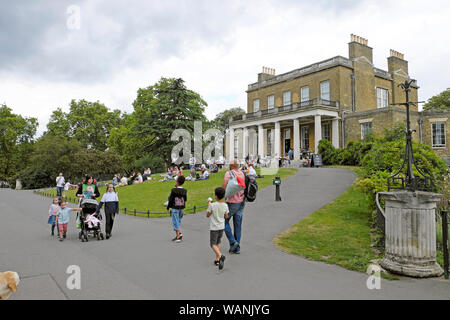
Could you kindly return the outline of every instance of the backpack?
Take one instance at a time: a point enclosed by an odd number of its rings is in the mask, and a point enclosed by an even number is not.
[[[258,190],[258,186],[256,180],[253,176],[246,175],[245,180],[246,187],[244,193],[244,195],[247,201],[249,202],[253,202],[256,198],[256,194]]]
[[[229,171],[230,174],[230,178],[227,184],[226,189],[225,195],[225,199],[227,199],[233,196],[239,192],[245,190],[245,180],[244,180],[240,177],[235,175],[232,170]]]

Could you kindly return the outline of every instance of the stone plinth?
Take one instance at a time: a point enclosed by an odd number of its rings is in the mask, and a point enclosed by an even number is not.
[[[436,226],[435,219],[436,205],[440,200],[442,196],[434,193],[418,191],[414,192],[400,191],[396,192],[383,192],[379,194],[385,201],[385,256],[381,263],[382,267],[394,273],[415,277],[432,277],[442,275],[443,271],[441,267],[436,263]]]

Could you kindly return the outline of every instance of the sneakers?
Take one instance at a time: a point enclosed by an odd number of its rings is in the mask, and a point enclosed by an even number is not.
[[[224,266],[225,257],[223,254],[219,260],[218,266],[219,270],[222,270]]]
[[[63,241],[65,239],[63,238],[59,238],[59,241]]]
[[[182,234],[180,234],[179,238],[176,237],[172,239],[172,241],[177,242],[181,242],[182,238]]]
[[[215,266],[219,266],[219,260],[214,260],[214,264]]]
[[[237,253],[235,252],[238,247],[239,247],[239,243],[238,242],[234,242],[231,246],[229,250],[229,253]]]
[[[110,234],[106,234],[106,239],[109,239],[110,238]]]
[[[63,237],[65,240],[66,237],[66,233],[63,233]]]

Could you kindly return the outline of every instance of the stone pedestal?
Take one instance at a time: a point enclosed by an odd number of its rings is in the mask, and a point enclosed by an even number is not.
[[[382,267],[394,273],[415,277],[432,277],[442,275],[443,271],[441,267],[436,263],[436,226],[435,219],[436,205],[440,200],[442,196],[440,194],[418,191],[414,192],[401,191],[397,192],[383,192],[379,194],[385,201],[385,256],[381,263]]]
[[[16,179],[16,184],[15,188],[16,190],[20,190],[22,189],[22,185],[20,180],[18,179]]]

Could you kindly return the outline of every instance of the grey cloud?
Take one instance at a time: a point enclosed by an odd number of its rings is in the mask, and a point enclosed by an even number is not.
[[[130,2],[101,0],[95,1],[65,1],[15,2],[1,3],[0,12],[0,72],[12,72],[41,77],[47,80],[81,82],[88,83],[102,81],[124,67],[138,67],[145,57],[156,61],[173,56],[182,57],[192,42],[208,45],[222,45],[226,36],[233,32],[233,23],[239,11],[222,1],[134,1]],[[81,30],[68,30],[66,23],[68,16],[66,10],[69,5],[78,5],[81,10]]]

